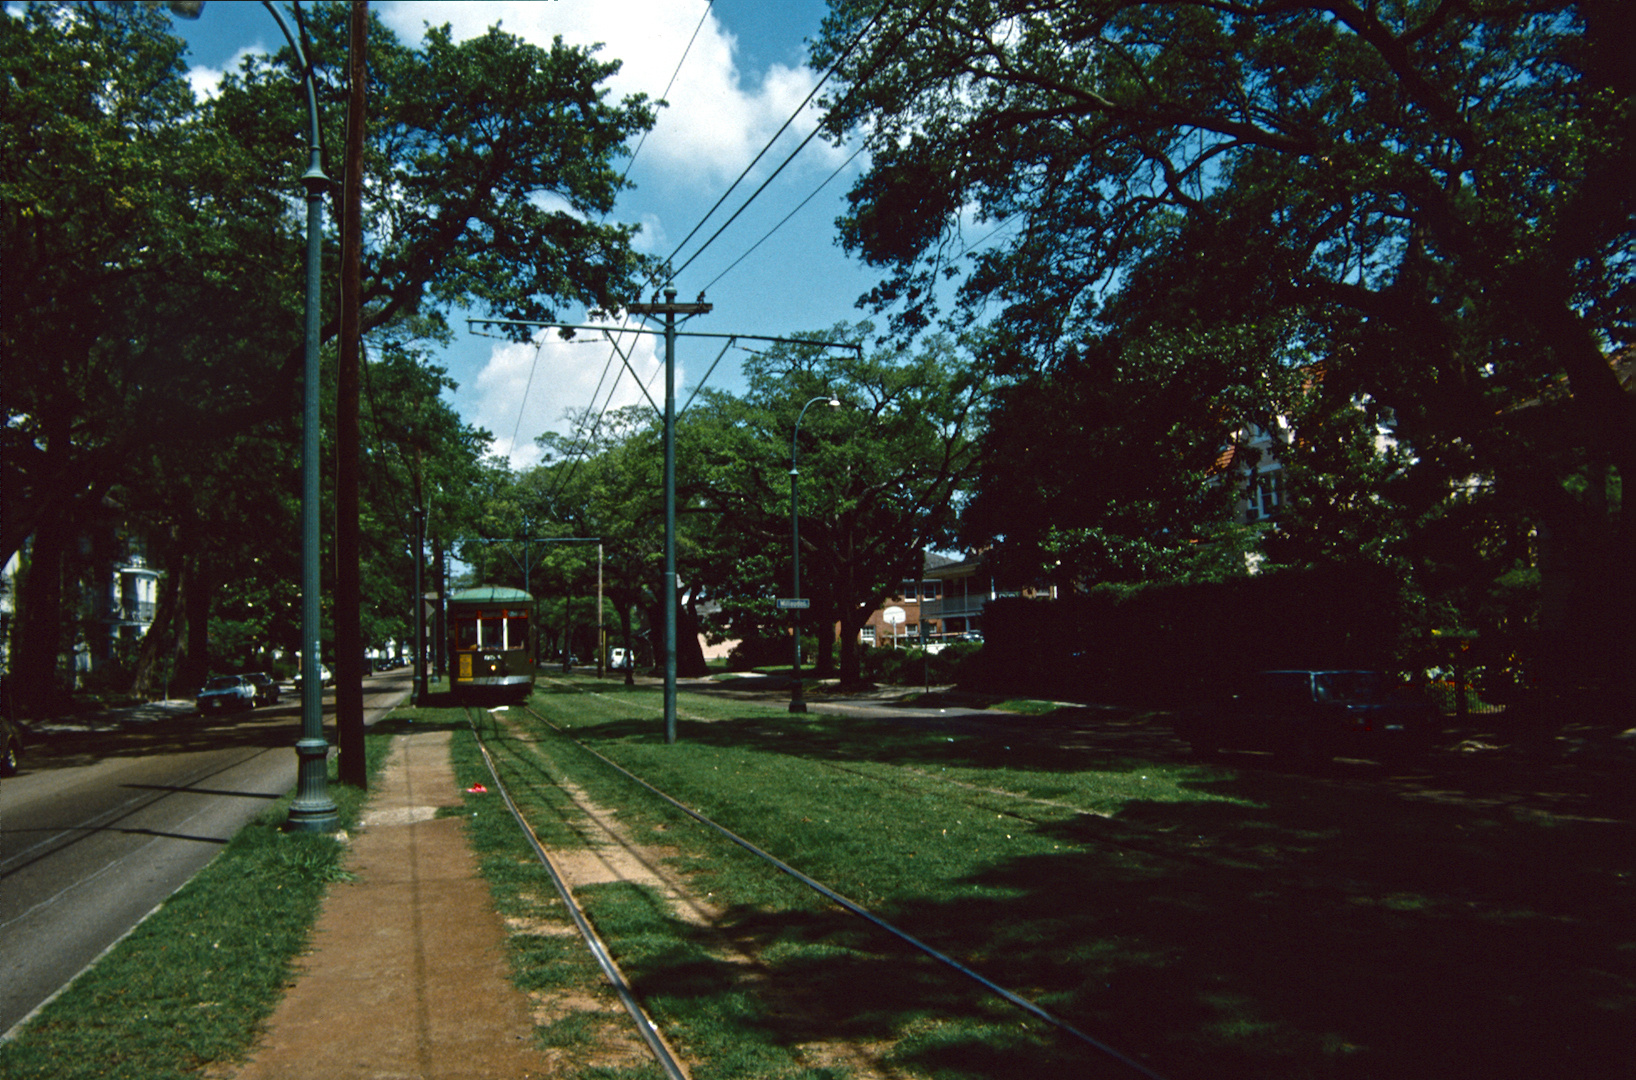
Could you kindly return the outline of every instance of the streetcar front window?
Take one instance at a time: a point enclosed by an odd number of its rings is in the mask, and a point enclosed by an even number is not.
[[[486,648],[503,648],[503,621],[498,618],[481,618],[479,622],[479,646]]]
[[[478,622],[474,619],[461,619],[456,622],[457,632],[457,647],[463,649],[475,648],[478,643]]]
[[[513,650],[525,649],[527,645],[527,616],[514,616],[506,619],[506,648]]]

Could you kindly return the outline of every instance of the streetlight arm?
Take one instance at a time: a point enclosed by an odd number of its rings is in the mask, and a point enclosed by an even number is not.
[[[840,407],[840,400],[830,395],[820,395],[812,398],[805,403],[799,414],[792,433],[790,483],[792,554],[792,598],[800,599],[799,523],[797,486],[799,474],[797,464],[799,428],[808,408],[819,402],[826,402],[832,407]],[[802,696],[802,685],[800,679],[800,610],[797,606],[792,612],[793,651],[791,712],[802,713],[807,711]]]
[[[308,141],[311,158],[311,170],[317,170],[319,177],[323,175],[318,166],[320,147],[320,137],[319,115],[315,89],[310,67],[298,39],[293,34],[285,19],[271,0],[262,0],[264,6],[274,18],[295,55],[306,94],[309,113]]]
[[[841,403],[838,398],[828,395],[819,395],[806,402],[799,414],[792,433],[791,468],[791,474],[796,475],[797,446],[796,441],[798,437],[799,429],[806,412],[812,405],[821,402],[826,402],[832,407],[839,407]]]

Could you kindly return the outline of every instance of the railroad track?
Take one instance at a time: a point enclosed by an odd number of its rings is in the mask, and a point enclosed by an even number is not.
[[[668,1078],[688,1077],[688,1069],[643,1005],[576,898],[574,889],[584,881],[626,880],[657,890],[684,921],[718,931],[720,945],[741,972],[766,984],[763,992],[776,995],[776,975],[762,964],[753,949],[740,945],[725,923],[725,913],[690,891],[686,882],[629,840],[611,812],[595,804],[582,792],[517,759],[524,741],[515,737],[496,739],[505,723],[497,710],[487,730],[469,706],[465,712],[493,782],[553,883],[587,949],[618,996],[641,1039]],[[577,740],[527,705],[519,710],[528,713],[540,728],[632,781],[700,826],[744,849],[772,869],[795,880],[831,904],[868,924],[901,947],[936,961],[949,980],[970,983],[1014,1009],[1057,1030],[1070,1043],[1102,1060],[1115,1074],[1163,1079],[1142,1063],[936,949],[866,908],[738,835]],[[568,793],[582,819],[574,826],[582,841],[599,854],[577,863],[547,849],[513,797],[511,785],[551,783]],[[866,1052],[845,1044],[827,1043],[817,1053],[824,1062],[845,1064],[860,1077],[893,1076]],[[990,798],[999,793],[979,790],[974,793]]]

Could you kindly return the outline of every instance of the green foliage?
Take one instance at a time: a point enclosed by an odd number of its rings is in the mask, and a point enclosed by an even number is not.
[[[968,683],[989,689],[1017,688],[1095,696],[1104,700],[1177,706],[1206,701],[1246,670],[1282,667],[1354,667],[1412,671],[1425,669],[1426,614],[1388,567],[1328,567],[1311,570],[1290,570],[1221,580],[1132,586],[1105,586],[1054,601],[1014,598],[991,601],[984,612],[985,642],[980,664],[969,671]]]
[[[1636,408],[1609,362],[1632,340],[1631,83],[1621,49],[1624,6],[1610,0],[1525,5],[1439,2],[1227,4],[1206,0],[1056,0],[1027,6],[964,0],[924,10],[836,0],[813,57],[837,60],[860,30],[863,42],[840,61],[844,87],[829,95],[828,129],[862,138],[872,157],[839,224],[844,245],[887,274],[870,298],[903,332],[984,318],[994,328],[985,353],[1005,380],[984,450],[985,465],[965,531],[969,543],[994,541],[1019,574],[1085,582],[1170,576],[1176,555],[1222,517],[1214,461],[1244,425],[1281,411],[1297,424],[1283,460],[1298,500],[1270,560],[1300,567],[1336,561],[1395,567],[1432,601],[1475,612],[1530,536],[1548,537],[1527,560],[1559,571],[1550,663],[1572,678],[1634,669],[1629,619],[1636,535],[1618,509],[1621,478],[1636,472]],[[1377,421],[1391,424],[1399,451],[1376,455],[1367,446]]]
[[[787,622],[769,603],[769,587],[782,591],[791,580],[791,454],[796,455],[802,595],[813,603],[802,622],[819,629],[818,673],[827,674],[829,632],[838,622],[842,681],[857,680],[856,636],[865,620],[903,579],[919,575],[924,552],[951,541],[956,514],[975,470],[977,441],[991,384],[984,366],[970,356],[971,343],[934,336],[912,351],[883,343],[872,351],[802,344],[776,346],[746,362],[747,391],[742,400],[714,393],[684,431],[685,460],[699,464],[687,492],[711,511],[713,534],[706,577],[737,633],[766,636]],[[867,343],[871,325],[833,327],[821,340]]]
[[[165,577],[161,619],[136,669],[147,690],[185,631],[185,669],[240,663],[257,650],[296,645],[299,390],[304,298],[305,216],[293,213],[305,160],[305,100],[291,80],[291,51],[246,58],[208,102],[191,95],[178,40],[159,5],[39,3],[0,21],[0,57],[10,89],[0,100],[0,131],[9,149],[0,173],[8,302],[0,312],[6,420],[0,434],[4,556],[44,530],[52,538],[32,563],[44,577],[59,575],[65,540],[112,502]],[[365,232],[361,319],[366,338],[362,629],[367,644],[407,633],[409,508],[429,509],[431,535],[444,541],[475,531],[468,492],[482,490],[487,434],[465,426],[439,396],[454,385],[418,351],[415,342],[449,336],[443,313],[456,306],[524,318],[550,318],[562,304],[607,309],[630,293],[643,261],[630,249],[633,227],[601,222],[622,184],[614,164],[628,138],[652,125],[653,111],[641,97],[611,102],[600,87],[619,66],[561,42],[539,49],[497,28],[463,43],[436,27],[414,48],[376,20],[369,27],[369,134],[363,162]],[[343,146],[347,4],[321,3],[304,9],[326,147]],[[64,605],[45,594],[30,609],[23,668],[53,667]],[[325,359],[326,428],[335,372]],[[332,156],[323,167],[335,179],[347,166]],[[326,233],[326,280],[337,254]],[[325,335],[339,322],[324,311]]]
[[[952,643],[934,651],[911,645],[901,648],[879,646],[862,650],[861,666],[862,677],[871,682],[895,685],[948,685],[979,681],[984,662],[979,658],[983,645],[975,643]]]

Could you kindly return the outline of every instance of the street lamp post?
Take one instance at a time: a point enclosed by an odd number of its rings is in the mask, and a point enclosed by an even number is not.
[[[303,408],[301,730],[296,746],[299,764],[297,793],[289,811],[288,824],[293,831],[334,832],[339,822],[337,807],[327,792],[328,745],[323,731],[320,647],[320,576],[319,369],[322,200],[330,183],[321,168],[319,115],[312,73],[299,43],[273,2],[263,0],[264,7],[273,15],[295,55],[303,77],[309,116],[309,166],[302,178],[307,197],[305,326]]]
[[[797,440],[801,423],[808,408],[817,403],[826,402],[831,408],[838,408],[842,403],[834,396],[820,395],[807,401],[798,415],[792,436],[790,479],[791,501],[792,560],[792,598],[797,601],[801,599],[799,549]],[[792,686],[789,713],[807,713],[801,681],[800,607],[798,603],[792,607],[793,639]]]

